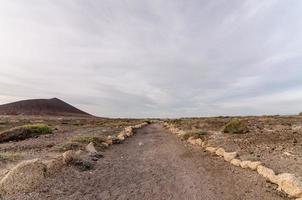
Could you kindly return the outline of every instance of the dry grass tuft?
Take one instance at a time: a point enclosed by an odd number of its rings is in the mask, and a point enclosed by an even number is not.
[[[0,161],[13,161],[18,159],[19,157],[20,159],[20,155],[16,153],[13,153],[4,152],[0,153]]]
[[[238,119],[232,119],[224,126],[223,131],[224,133],[237,134],[242,134],[248,132],[248,129],[245,123],[242,121]]]
[[[207,131],[197,130],[196,131],[192,131],[186,132],[187,133],[183,135],[182,138],[184,140],[186,140],[190,138],[191,137],[193,137],[195,139],[202,138],[209,133],[205,132]]]

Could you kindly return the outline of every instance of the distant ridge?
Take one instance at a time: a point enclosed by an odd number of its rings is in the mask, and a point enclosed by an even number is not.
[[[64,116],[91,116],[91,115],[85,112],[80,110],[73,106],[57,98],[54,98],[50,99],[36,99],[24,100],[6,104],[0,105],[0,115],[43,115]]]

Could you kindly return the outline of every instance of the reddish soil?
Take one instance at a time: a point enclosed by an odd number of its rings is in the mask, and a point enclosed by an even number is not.
[[[85,199],[90,200],[129,199],[133,200],[152,199],[165,200],[169,199],[182,200],[184,199],[239,200],[243,199],[248,200],[262,199],[271,200],[288,199],[274,189],[274,186],[268,183],[262,178],[252,171],[247,171],[230,165],[219,158],[210,156],[199,148],[186,145],[173,135],[167,132],[159,125],[151,125],[137,131],[136,135],[126,140],[123,144],[110,147],[104,154],[104,158],[99,160],[96,165],[94,170],[90,171],[82,172],[71,166],[66,168],[61,174],[54,178],[46,179],[42,185],[35,192],[27,194],[20,194],[6,198],[9,199],[32,200],[30,199],[43,200],[47,199],[54,200],[81,200]]]
[[[51,99],[38,99],[26,100],[0,105],[0,115],[45,115],[66,116],[90,116],[88,113],[84,112],[65,102],[59,99],[55,98]]]

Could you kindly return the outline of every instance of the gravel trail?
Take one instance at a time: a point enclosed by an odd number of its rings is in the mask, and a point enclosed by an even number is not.
[[[68,167],[58,176],[52,179],[46,179],[39,189],[32,193],[28,194],[21,194],[7,198],[9,199],[23,199],[80,200],[143,200],[147,199],[162,200],[233,200],[271,200],[288,199],[274,189],[275,186],[268,183],[255,172],[243,170],[227,163],[220,158],[212,156],[198,148],[185,144],[157,124],[153,124],[141,129],[132,137],[128,139],[122,144],[110,147],[104,154],[105,157],[97,162],[95,169],[91,171],[81,172],[72,167]]]

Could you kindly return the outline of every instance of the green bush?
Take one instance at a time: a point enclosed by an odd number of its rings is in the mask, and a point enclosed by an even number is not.
[[[25,125],[17,127],[7,130],[0,132],[0,142],[14,141],[23,140],[29,138],[35,137],[40,135],[49,134],[53,133],[53,132],[52,128],[47,125],[43,124],[32,124],[30,125]]]
[[[51,134],[53,132],[52,128],[45,124],[33,124],[31,125],[26,125],[22,126],[23,130],[27,133],[29,134],[36,135]]]
[[[223,131],[225,133],[235,134],[239,134],[246,133],[248,130],[246,124],[242,121],[238,119],[232,119],[224,126]]]
[[[302,112],[300,112],[299,115],[302,116]]]

